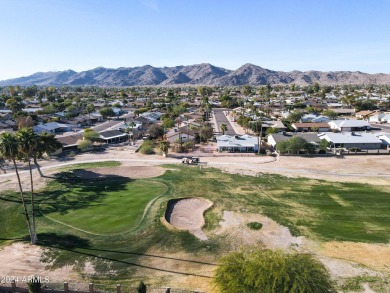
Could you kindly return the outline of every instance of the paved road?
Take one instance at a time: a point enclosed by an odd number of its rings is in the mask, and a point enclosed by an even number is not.
[[[220,125],[222,124],[226,124],[228,129],[225,133],[225,134],[230,135],[236,135],[236,133],[232,127],[229,121],[224,114],[223,111],[227,110],[226,109],[220,108],[213,108],[215,120],[216,120],[217,127],[216,131],[219,132],[220,132]]]
[[[381,128],[380,132],[390,132],[390,124],[377,124],[371,123],[371,126],[377,128]]]

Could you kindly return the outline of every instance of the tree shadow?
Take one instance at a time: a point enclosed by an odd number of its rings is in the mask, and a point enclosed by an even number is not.
[[[97,206],[95,205],[103,204],[103,199],[111,192],[126,190],[126,184],[132,181],[130,178],[114,174],[104,175],[92,171],[81,169],[68,171],[57,173],[55,176],[55,182],[61,185],[55,188],[57,190],[46,190],[42,191],[37,199],[37,203],[39,204],[41,213],[60,213],[62,216],[71,210],[83,209],[91,205]]]

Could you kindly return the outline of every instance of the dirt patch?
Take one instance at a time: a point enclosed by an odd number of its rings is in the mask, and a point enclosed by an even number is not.
[[[303,253],[309,253],[315,255],[325,266],[334,278],[346,278],[364,275],[375,276],[382,275],[374,270],[374,267],[368,268],[360,265],[368,265],[358,258],[339,257],[342,255],[351,255],[348,249],[339,251],[335,248],[333,255],[330,249],[326,250],[322,249],[319,244],[302,236],[296,237],[292,235],[287,227],[281,225],[269,218],[260,214],[240,213],[229,211],[224,211],[223,215],[223,219],[220,223],[221,227],[213,233],[224,236],[227,241],[236,249],[242,246],[255,245],[261,245],[265,248],[274,249],[281,249],[285,251],[297,251]],[[259,222],[264,226],[259,230],[252,230],[247,227],[248,222]],[[390,254],[387,259],[382,261],[382,263],[389,262]],[[343,244],[340,242],[334,242],[334,245]],[[365,256],[369,260],[370,256]],[[389,246],[387,251],[390,251]]]
[[[362,264],[370,268],[384,272],[390,272],[390,245],[386,244],[373,244],[365,243],[343,242],[337,242],[333,241],[331,242],[327,242],[322,245],[322,250],[319,252],[322,254],[329,257],[337,258]]]
[[[77,177],[82,178],[91,179],[95,179],[103,177],[118,176],[127,177],[135,179],[150,178],[157,177],[165,173],[165,169],[158,166],[122,166],[120,167],[106,167],[87,169],[82,169],[74,170],[74,173]]]
[[[173,226],[178,229],[187,230],[198,238],[202,240],[207,240],[207,237],[201,229],[205,222],[204,219],[203,214],[205,210],[212,206],[211,202],[207,200],[199,198],[182,198],[184,199],[173,200],[169,201],[167,209],[165,216],[166,221]]]
[[[275,249],[285,249],[301,247],[303,243],[304,237],[296,237],[292,236],[288,228],[281,225],[269,218],[259,214],[239,213],[228,211],[223,211],[223,219],[220,223],[221,228],[214,232],[218,235],[225,234],[230,240],[239,239],[239,242],[232,244],[249,245],[261,244],[265,247]],[[259,230],[252,230],[246,226],[250,222],[258,222],[262,224],[262,228]]]
[[[43,249],[39,247],[23,243],[13,243],[13,244],[6,246],[0,250],[0,256],[1,262],[0,271],[0,275],[5,276],[13,276],[21,278],[33,275],[44,277],[49,277],[50,282],[61,282],[69,280],[77,281],[76,275],[72,273],[74,267],[70,266],[65,266],[59,269],[53,270],[46,270],[45,268],[46,264],[42,263],[40,260]]]

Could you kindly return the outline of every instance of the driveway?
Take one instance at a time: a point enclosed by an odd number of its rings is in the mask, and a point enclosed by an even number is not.
[[[227,126],[227,130],[225,133],[225,134],[230,135],[236,135],[236,133],[232,127],[229,121],[223,112],[224,111],[228,110],[227,109],[221,108],[213,108],[214,116],[216,123],[216,127],[218,128],[214,131],[219,132],[221,132],[220,127],[221,124],[226,124]]]

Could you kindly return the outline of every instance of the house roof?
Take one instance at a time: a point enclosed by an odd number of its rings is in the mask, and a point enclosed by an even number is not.
[[[35,127],[37,127],[46,130],[54,130],[60,128],[68,128],[68,126],[69,125],[60,123],[54,122],[50,122],[45,124],[40,124]]]
[[[293,137],[296,136],[300,137],[304,139],[308,142],[315,144],[319,143],[321,139],[318,135],[317,133],[295,133],[297,134],[289,133],[279,133],[275,134],[271,134],[270,137],[271,135],[276,144],[277,143],[288,140]]]
[[[72,134],[72,135],[57,137],[57,140],[65,146],[70,146],[77,145],[77,141],[82,139],[82,135],[80,134]]]
[[[323,133],[320,137],[327,140],[328,141],[335,143],[363,143],[367,144],[371,143],[380,144],[383,142],[380,139],[373,134],[369,133],[365,133],[345,132],[338,133],[326,132],[328,133]]]
[[[360,111],[356,113],[357,117],[358,115],[361,116],[366,116],[371,115],[377,112],[375,111],[366,110],[364,111]]]
[[[253,147],[258,144],[258,138],[253,136],[247,135],[238,136],[238,135],[233,136],[227,135],[216,136],[217,143],[217,147]]]
[[[292,126],[298,128],[312,128],[316,127],[321,128],[328,128],[330,127],[328,123],[322,122],[314,123],[316,122],[312,122],[310,123],[293,123]]]
[[[105,131],[98,133],[100,134],[100,138],[105,139],[110,139],[120,137],[127,136],[127,133],[121,132],[123,131],[115,130],[107,130],[109,131]]]
[[[338,114],[348,113],[352,114],[355,113],[355,109],[338,108],[337,108],[329,108],[329,110],[331,110]]]
[[[369,127],[370,125],[367,121],[363,120],[333,120],[329,122],[329,124],[333,124],[338,127]]]

